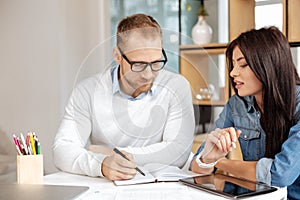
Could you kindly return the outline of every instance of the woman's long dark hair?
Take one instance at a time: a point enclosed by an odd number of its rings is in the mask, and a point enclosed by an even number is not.
[[[289,43],[280,30],[275,27],[271,27],[267,28],[262,28],[258,30],[251,30],[243,33],[237,38],[230,43],[226,51],[226,56],[229,69],[229,73],[233,69],[232,56],[234,48],[238,45],[249,66],[263,86],[263,111],[261,114],[261,124],[266,134],[266,149],[265,156],[273,159],[276,153],[280,152],[282,144],[287,138],[291,127],[293,124],[296,105],[296,91],[295,87],[300,84],[300,80],[294,64],[293,62]],[[235,84],[232,77],[229,78],[236,94],[238,94]]]

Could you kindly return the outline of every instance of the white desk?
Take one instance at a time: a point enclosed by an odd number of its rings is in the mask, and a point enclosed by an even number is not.
[[[199,190],[186,186],[180,183],[175,182],[163,183],[153,183],[136,185],[126,186],[115,186],[112,182],[107,180],[103,178],[95,178],[65,173],[63,172],[59,172],[57,173],[44,176],[44,184],[57,185],[69,185],[86,186],[90,187],[90,189],[76,198],[76,200],[85,200],[87,199],[92,200],[96,199],[109,200],[113,199],[116,200],[128,200],[126,199],[135,200],[142,200],[140,199],[149,200],[165,200],[169,199],[176,200],[190,200],[195,199],[218,200],[227,199],[222,197],[218,196]],[[279,200],[286,199],[286,190],[287,189],[283,188],[271,193],[257,196],[246,199],[255,200],[260,200],[270,199]]]

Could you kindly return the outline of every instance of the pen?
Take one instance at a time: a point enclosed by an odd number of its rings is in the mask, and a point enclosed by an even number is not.
[[[31,143],[28,143],[28,149],[29,155],[34,155],[32,151]]]
[[[128,160],[129,160],[123,153],[116,148],[114,148],[113,151],[118,154],[122,156],[124,158]],[[137,166],[135,169],[144,176],[145,176],[145,175]]]
[[[15,134],[13,135],[13,139],[15,143],[17,150],[19,154],[19,155],[23,155],[21,151],[21,147],[17,138]]]
[[[22,133],[20,133],[22,144],[23,142],[23,145],[26,155],[28,155],[28,151],[26,143],[24,137]]]
[[[37,154],[40,154],[40,142],[37,142]]]
[[[18,146],[16,145],[15,144],[16,148],[16,149],[19,155],[23,155],[20,150]]]
[[[34,155],[36,155],[35,143],[34,142],[33,135],[30,131],[30,136],[31,146],[33,154]]]
[[[29,142],[30,144],[29,140],[30,141],[29,137],[30,138],[29,134],[30,135],[28,131],[26,138],[26,142],[25,140],[27,146],[29,146]]]
[[[38,139],[36,135],[34,135],[33,140],[34,138],[34,143],[37,155],[38,153],[37,154],[38,143]]]

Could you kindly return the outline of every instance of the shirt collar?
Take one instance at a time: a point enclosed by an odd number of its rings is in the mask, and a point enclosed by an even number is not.
[[[252,112],[256,110],[254,104],[254,96],[247,96],[243,98],[247,108],[247,112],[250,113],[248,112]]]
[[[127,99],[132,101],[136,100],[140,100],[141,99],[147,95],[154,95],[155,87],[156,89],[155,82],[153,85],[150,90],[146,93],[142,93],[138,96],[135,98],[134,98],[131,96],[126,94],[121,91],[118,79],[118,74],[120,66],[119,64],[118,66],[114,67],[111,69],[112,83],[112,93],[115,94],[119,92],[122,97],[127,98]]]

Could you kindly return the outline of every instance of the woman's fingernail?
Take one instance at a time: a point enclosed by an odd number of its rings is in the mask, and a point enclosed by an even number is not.
[[[232,142],[232,146],[235,150],[236,146],[236,143],[234,142]]]

